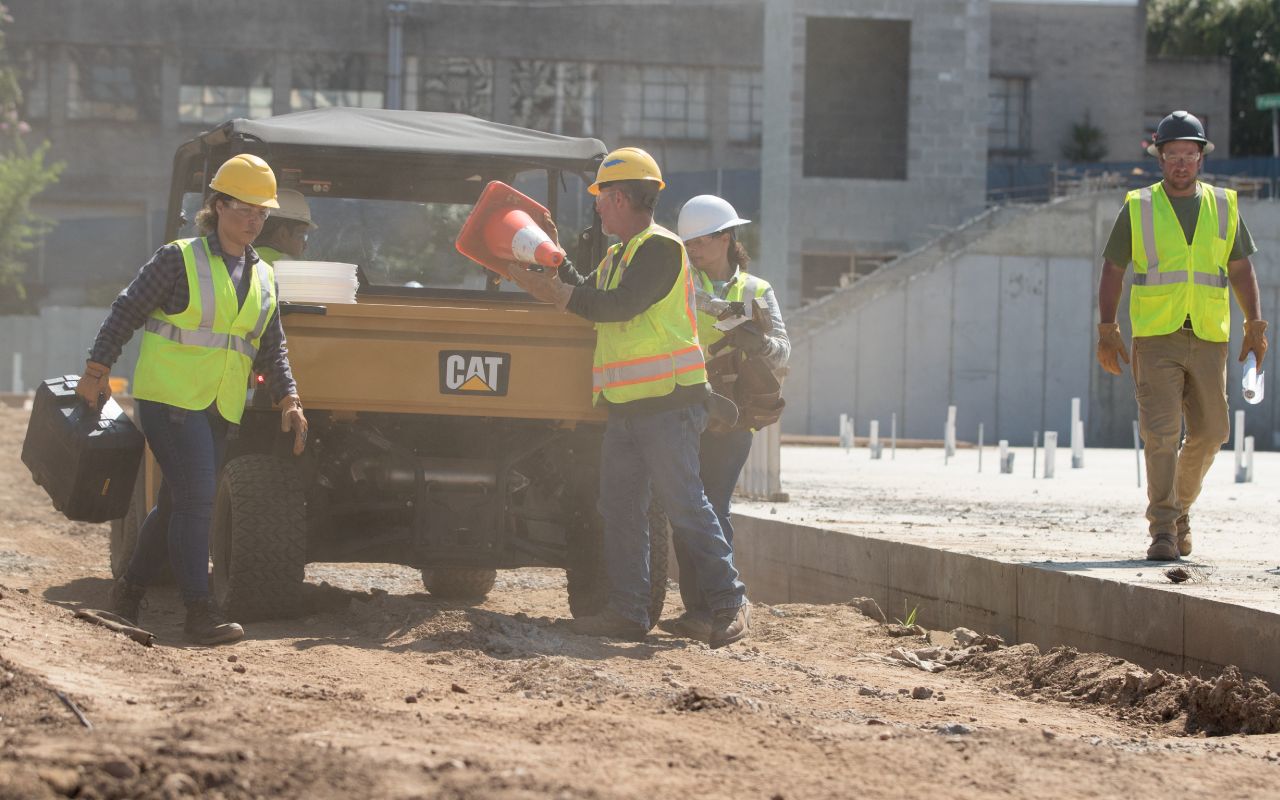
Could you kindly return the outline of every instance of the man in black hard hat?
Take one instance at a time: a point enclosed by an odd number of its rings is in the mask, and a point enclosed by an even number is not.
[[[1148,478],[1149,560],[1175,560],[1192,552],[1189,512],[1200,491],[1203,478],[1230,432],[1226,391],[1226,363],[1230,330],[1230,288],[1245,317],[1240,362],[1252,354],[1261,373],[1268,346],[1255,274],[1249,257],[1257,249],[1239,213],[1236,192],[1196,180],[1205,156],[1213,150],[1199,119],[1185,111],[1176,111],[1162,119],[1147,151],[1159,160],[1163,181],[1128,193],[1105,249],[1098,298],[1100,320],[1097,359],[1108,373],[1121,374],[1120,360],[1130,361],[1116,318],[1125,272],[1131,262],[1134,268],[1129,308],[1133,339],[1133,369]]]

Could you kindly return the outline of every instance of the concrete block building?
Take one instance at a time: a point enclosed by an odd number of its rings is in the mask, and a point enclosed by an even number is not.
[[[230,118],[259,117],[335,105],[454,111],[551,132],[600,137],[609,147],[630,144],[649,149],[662,165],[669,184],[658,220],[670,226],[686,197],[708,191],[724,195],[756,223],[746,230],[755,270],[773,283],[796,330],[798,394],[785,420],[787,431],[826,433],[852,397],[859,419],[898,410],[909,434],[932,435],[937,409],[914,405],[952,396],[1002,398],[1000,430],[1018,441],[1064,388],[1046,384],[1036,394],[1009,382],[1032,380],[1015,365],[996,380],[973,364],[1020,364],[1031,342],[1013,327],[980,337],[965,313],[988,300],[984,313],[1008,301],[1022,311],[1048,297],[1034,288],[1086,298],[1100,247],[1095,236],[1064,241],[1064,230],[1040,224],[1047,237],[1015,236],[1016,248],[987,253],[1000,259],[998,269],[948,261],[901,292],[879,290],[915,274],[922,254],[964,239],[986,225],[1015,224],[1018,212],[988,211],[988,171],[995,165],[1043,164],[1062,160],[1074,128],[1088,123],[1110,159],[1131,160],[1163,114],[1180,106],[1200,115],[1219,144],[1229,141],[1229,75],[1225,60],[1147,59],[1145,0],[7,0],[15,21],[6,28],[6,54],[19,71],[34,139],[48,139],[67,171],[38,201],[38,210],[58,222],[29,269],[36,295],[44,306],[104,306],[161,241],[172,151],[183,141]],[[1071,391],[1093,391],[1089,376],[1091,318],[1074,319],[1052,346],[1070,349]],[[947,361],[945,387],[899,365],[966,341],[973,349]],[[58,330],[23,335],[53,353],[73,352]],[[62,369],[28,351],[26,384]],[[1026,322],[1060,332],[1057,306]],[[863,348],[899,343],[886,362],[859,355]],[[919,298],[924,309],[964,308],[945,317],[904,313]]]

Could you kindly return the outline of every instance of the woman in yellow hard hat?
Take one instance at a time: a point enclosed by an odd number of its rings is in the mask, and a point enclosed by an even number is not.
[[[302,453],[308,426],[288,363],[273,271],[251,247],[273,209],[278,208],[276,180],[271,168],[259,157],[241,153],[222,164],[210,183],[211,191],[195,219],[200,236],[163,245],[116,299],[93,344],[76,392],[93,408],[110,395],[109,372],[124,346],[139,328],[145,329],[133,383],[138,420],[163,474],[157,505],[142,524],[131,562],[111,590],[112,611],[136,624],[144,590],[164,565],[166,549],[186,607],[185,637],[190,641],[211,646],[243,638],[241,626],[224,618],[210,596],[208,581],[209,536],[216,482],[229,427],[241,422],[250,376],[255,367],[265,374],[273,400],[282,405],[282,430],[294,432],[294,454]]]

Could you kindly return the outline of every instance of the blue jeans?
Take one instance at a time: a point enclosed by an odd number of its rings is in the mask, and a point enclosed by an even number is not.
[[[203,412],[186,410],[158,402],[137,400],[138,416],[142,430],[162,472],[158,501],[141,526],[136,548],[125,574],[130,582],[145,586],[154,580],[164,563],[167,553],[184,602],[190,604],[208,598],[209,541],[218,470],[224,455],[229,424],[212,407]]]
[[[675,543],[684,549],[695,566],[698,588],[712,611],[734,608],[746,603],[745,588],[733,563],[732,553],[704,491],[699,474],[699,438],[707,423],[707,412],[700,404],[664,412],[630,415],[611,414],[607,422],[602,449],[599,508],[604,520],[604,548],[607,572],[610,581],[609,604],[614,612],[649,628],[650,578],[649,572],[650,546],[648,511],[654,493],[671,522]]]
[[[723,433],[702,433],[700,448],[700,476],[708,499],[716,515],[726,541],[732,549],[733,537],[730,510],[732,496],[742,469],[749,455],[753,439],[752,431],[731,431]],[[698,588],[697,564],[680,540],[675,545],[675,554],[679,568],[681,597],[686,610],[690,614],[710,620],[711,610]]]

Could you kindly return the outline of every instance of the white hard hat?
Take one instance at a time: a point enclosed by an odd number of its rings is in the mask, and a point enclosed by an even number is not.
[[[699,195],[688,200],[680,211],[677,225],[679,237],[685,242],[725,230],[731,227],[748,224],[750,220],[739,218],[737,212],[729,202],[715,195]]]
[[[279,204],[278,210],[273,210],[272,215],[278,218],[306,222],[312,230],[318,227],[312,220],[307,200],[301,192],[293,189],[279,189],[277,193],[277,200]]]

